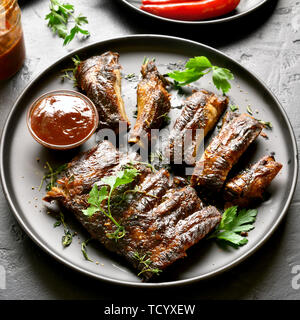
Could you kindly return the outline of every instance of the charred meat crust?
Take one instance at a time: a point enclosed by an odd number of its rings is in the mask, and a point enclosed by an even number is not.
[[[78,85],[94,103],[98,111],[99,117],[99,128],[109,128],[118,133],[119,128],[119,121],[123,121],[130,125],[129,121],[126,114],[124,104],[121,95],[121,75],[120,71],[121,67],[119,63],[119,54],[114,52],[106,52],[99,56],[94,56],[80,63],[76,72],[76,78]]]
[[[166,89],[167,81],[158,71],[156,66],[153,60],[151,60],[142,65],[141,71],[142,75],[142,79],[139,83],[137,89],[137,109],[138,107],[137,119],[134,128],[130,130],[129,143],[138,143],[143,146],[144,144],[143,140],[150,140],[151,136],[150,131],[153,129],[159,129],[164,122],[164,118],[168,113],[171,107],[169,94]]]
[[[263,197],[263,194],[271,182],[276,176],[282,167],[281,163],[276,162],[273,156],[265,156],[256,163],[249,168],[243,171],[236,176],[229,180],[226,184],[224,190],[224,198],[226,202],[225,207],[228,207],[233,205],[237,205],[241,207],[246,207],[252,204],[257,201],[261,201]]]
[[[181,114],[176,120],[172,130],[171,131],[169,139],[169,144],[166,149],[166,155],[172,162],[179,163],[183,160],[183,155],[186,163],[191,165],[195,165],[195,158],[197,150],[201,142],[208,132],[212,130],[221,115],[224,111],[228,104],[228,98],[218,97],[213,93],[205,90],[201,90],[194,93],[185,100]]]
[[[77,218],[90,234],[94,238],[100,241],[106,248],[123,256],[141,271],[145,267],[134,257],[137,252],[140,256],[147,255],[151,262],[151,268],[164,269],[178,259],[186,256],[186,250],[201,239],[215,227],[221,221],[221,215],[215,207],[205,207],[192,187],[183,185],[176,180],[171,179],[168,171],[164,169],[154,173],[143,165],[135,164],[141,173],[131,185],[126,185],[127,190],[131,190],[138,186],[140,192],[133,195],[125,204],[113,206],[112,213],[115,218],[126,229],[126,235],[117,241],[107,238],[106,233],[115,232],[115,226],[103,213],[96,213],[91,217],[85,216],[82,212],[88,205],[88,193],[94,183],[98,183],[105,174],[110,175],[119,170],[126,161],[139,158],[134,154],[129,156],[117,151],[109,142],[105,141],[70,163],[65,176],[58,181],[59,186],[48,192],[44,200],[49,201],[58,200],[60,204],[74,213]],[[146,271],[143,275],[145,279],[149,279],[153,274]],[[88,174],[91,165],[93,173]]]
[[[198,187],[200,194],[206,194],[220,192],[223,186],[229,172],[249,146],[257,137],[260,133],[263,127],[257,120],[247,114],[235,115],[230,112],[225,116],[221,130],[206,149],[203,155],[196,165],[191,180],[191,184]]]

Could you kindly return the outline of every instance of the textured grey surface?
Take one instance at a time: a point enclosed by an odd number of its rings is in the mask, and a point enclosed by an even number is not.
[[[300,118],[299,114],[300,92],[300,2],[295,0],[270,0],[267,5],[247,18],[227,25],[212,27],[185,27],[163,23],[140,17],[116,0],[73,0],[77,10],[89,17],[89,28],[92,32],[91,37],[84,41],[76,40],[67,47],[62,47],[62,40],[54,37],[45,25],[44,17],[48,10],[48,0],[20,0],[23,13],[23,23],[27,53],[26,63],[21,71],[10,80],[0,83],[0,129],[4,124],[5,120],[14,102],[27,84],[42,70],[67,52],[89,43],[121,35],[143,33],[165,34],[184,37],[208,44],[224,52],[244,65],[265,81],[282,103],[292,123],[299,146],[300,138]],[[130,297],[134,300],[142,299],[146,302],[147,298],[165,296],[177,298],[212,299],[300,299],[300,290],[293,289],[291,282],[293,277],[292,270],[293,266],[300,265],[299,245],[300,241],[300,220],[298,216],[300,207],[300,191],[298,187],[287,215],[280,227],[266,244],[250,258],[232,270],[213,279],[182,288],[150,290],[117,287],[88,278],[67,268],[48,256],[31,241],[19,227],[10,210],[1,189],[0,194],[0,265],[6,269],[6,290],[0,289],[0,299],[101,299],[110,300],[114,297]]]

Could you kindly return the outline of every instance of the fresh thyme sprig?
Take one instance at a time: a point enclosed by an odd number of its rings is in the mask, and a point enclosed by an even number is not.
[[[87,251],[86,253],[86,248],[88,244],[92,239],[90,238],[91,239],[87,239],[87,240],[82,242],[81,245],[81,251],[84,257],[87,261],[93,262],[93,260],[91,260],[88,256]]]
[[[142,270],[139,272],[138,276],[146,272],[150,272],[155,274],[158,275],[162,272],[162,270],[158,268],[152,268],[151,266],[152,262],[150,258],[149,257],[149,253],[147,253],[141,256],[138,252],[135,252],[133,257],[140,263],[138,264],[142,264],[143,266]]]
[[[131,161],[124,165],[123,168],[126,169],[131,169],[135,168],[134,165],[138,164],[146,166],[146,167],[151,169],[153,173],[157,171],[153,165],[151,163],[139,161],[133,160],[131,160]]]
[[[248,105],[247,108],[247,112],[251,115],[253,115],[253,111],[250,105]]]
[[[81,62],[81,61],[78,55],[75,55],[75,56],[71,58],[74,64],[74,67],[72,68],[67,68],[60,71],[63,73],[60,77],[62,78],[62,80],[68,79],[67,80],[73,81],[73,86],[76,87],[77,85],[76,74],[78,66]]]
[[[64,164],[60,166],[55,169],[53,169],[49,163],[50,162],[46,162],[46,168],[47,166],[49,171],[44,175],[42,179],[39,187],[39,191],[40,191],[44,183],[45,182],[49,181],[46,186],[46,191],[50,191],[52,188],[56,186],[56,182],[58,175],[62,173],[67,167],[68,164]]]
[[[49,8],[51,12],[46,15],[45,20],[48,20],[48,27],[50,27],[53,33],[58,35],[60,38],[64,39],[63,45],[67,45],[69,43],[74,39],[75,35],[80,33],[85,36],[89,36],[90,35],[89,31],[82,28],[82,25],[88,24],[87,17],[83,16],[80,14],[76,16],[74,14],[74,5],[66,3],[63,3],[58,0],[50,0]],[[73,21],[74,25],[69,32],[68,30],[68,24],[70,17]]]
[[[272,129],[272,127],[273,127],[271,122],[261,120],[257,120],[263,125],[264,125],[264,127],[268,129]]]
[[[230,108],[232,112],[234,112],[238,110],[239,110],[239,106],[235,105],[230,105]]]
[[[139,193],[137,194],[142,194],[142,195],[156,199],[158,199],[158,197],[154,195],[148,193],[142,190],[141,191],[137,185],[135,188],[135,189],[126,190],[121,196],[120,199],[114,206],[118,207],[119,206],[126,200],[128,194],[132,193],[134,194]]]
[[[167,112],[157,117],[157,119],[163,118],[163,121],[165,125],[168,125],[170,123],[171,119],[168,114],[170,113]]]
[[[62,237],[62,245],[65,247],[67,247],[72,243],[73,237],[75,234],[75,232],[71,233],[71,232],[68,226],[66,225],[64,216],[62,212],[61,211],[58,217],[57,216],[57,220],[54,224],[54,227],[59,227],[57,226],[63,225],[64,230],[64,234]]]

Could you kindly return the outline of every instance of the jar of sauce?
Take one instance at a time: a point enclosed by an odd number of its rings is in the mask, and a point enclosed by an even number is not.
[[[21,67],[25,59],[25,50],[23,34],[21,23],[21,11],[18,4],[17,0],[0,0],[0,80],[4,80],[7,79],[16,73]]]
[[[78,92],[70,90],[57,90],[45,94],[38,98],[30,107],[27,114],[27,124],[30,132],[35,140],[44,146],[53,149],[61,150],[74,148],[82,144],[91,137],[97,128],[99,122],[97,109],[91,100],[82,94]]]

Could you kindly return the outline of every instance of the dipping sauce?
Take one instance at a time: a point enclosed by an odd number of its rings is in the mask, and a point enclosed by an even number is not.
[[[65,91],[55,91],[44,95],[35,102],[29,110],[28,119],[28,126],[34,138],[43,145],[55,149],[69,149],[78,146],[89,138],[96,130],[98,123],[98,115],[95,106],[88,98],[77,92],[63,90]]]

